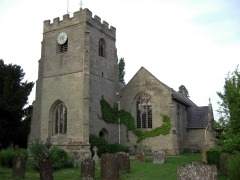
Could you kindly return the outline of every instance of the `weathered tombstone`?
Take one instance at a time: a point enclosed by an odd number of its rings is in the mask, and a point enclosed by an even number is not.
[[[49,158],[44,158],[44,159],[40,161],[39,165],[40,179],[41,180],[53,180],[53,169],[52,164]]]
[[[81,174],[82,180],[93,180],[95,177],[95,161],[89,158],[84,160],[81,163]]]
[[[119,168],[116,155],[107,153],[105,154],[103,154],[101,158],[101,176],[102,180],[119,180]]]
[[[95,162],[95,164],[97,164],[99,160],[99,158],[97,152],[98,150],[96,146],[94,146],[93,149],[93,159]]]
[[[20,179],[25,177],[26,167],[26,157],[18,156],[16,156],[13,161],[13,165],[12,172],[13,178],[17,178],[16,179],[20,178]]]
[[[215,165],[209,165],[198,163],[191,163],[193,164],[188,164],[179,168],[178,167],[177,174],[177,179],[180,180],[217,180],[217,169]]]
[[[119,170],[121,171],[128,172],[129,174],[130,170],[130,159],[128,153],[123,152],[119,152],[115,155],[117,155],[117,161],[119,166]]]
[[[153,154],[153,164],[162,164],[166,161],[165,160],[166,155],[164,151],[160,150],[158,151],[154,151]]]
[[[139,152],[138,154],[137,152],[136,159],[142,162],[144,162],[145,159],[144,152]]]

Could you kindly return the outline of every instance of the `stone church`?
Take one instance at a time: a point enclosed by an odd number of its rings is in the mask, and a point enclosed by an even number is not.
[[[64,15],[62,19],[56,18],[52,21],[48,20],[44,21],[42,46],[39,64],[38,79],[36,83],[36,99],[33,104],[34,109],[29,142],[38,139],[45,141],[50,140],[52,144],[59,146],[73,153],[83,155],[89,153],[89,136],[92,135],[104,137],[109,143],[119,143],[134,147],[140,145],[145,146],[152,150],[164,150],[169,154],[177,154],[181,152],[185,149],[201,150],[204,146],[211,146],[214,142],[214,137],[212,132],[213,114],[211,105],[200,107],[198,106],[188,98],[185,88],[180,88],[179,93],[160,81],[146,69],[142,67],[128,83],[125,87],[119,83],[118,76],[118,61],[116,45],[116,31],[115,27],[109,25],[106,21],[102,21],[97,15],[93,16],[91,11],[87,9],[80,9],[70,17],[69,14]],[[163,125],[163,115],[169,117],[171,125],[169,133],[167,134],[150,137],[138,142],[135,134],[127,129],[124,125],[107,123],[103,120],[101,112],[100,101],[102,97],[112,105],[118,101],[122,109],[129,112],[134,117],[136,128],[144,132],[153,130]]]

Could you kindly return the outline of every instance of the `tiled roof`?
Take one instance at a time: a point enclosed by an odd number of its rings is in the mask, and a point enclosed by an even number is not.
[[[207,106],[203,106],[201,107],[192,107],[188,108],[188,128],[206,128],[208,124],[208,119],[209,107]]]
[[[179,93],[172,89],[172,95],[173,99],[174,99],[179,102],[188,106],[195,106],[193,107],[198,106],[194,103],[188,98],[180,93]]]
[[[187,97],[176,91],[172,90],[172,98],[176,101],[181,103],[187,106],[188,108],[187,112],[188,114],[188,127],[186,128],[206,128],[206,127],[208,123],[208,118],[209,108],[210,107],[206,106],[199,107]]]

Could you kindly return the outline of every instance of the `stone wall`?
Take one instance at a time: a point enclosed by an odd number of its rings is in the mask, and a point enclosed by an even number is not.
[[[139,93],[146,93],[151,96],[152,112],[152,129],[141,129],[144,130],[151,130],[158,127],[162,126],[162,116],[160,115],[165,115],[169,116],[171,120],[171,124],[174,124],[175,119],[173,119],[172,114],[172,106],[173,108],[171,92],[170,88],[165,85],[158,80],[150,73],[144,68],[141,68],[136,74],[133,78],[128,84],[122,91],[121,96],[122,96],[121,101],[121,105],[126,111],[131,112],[136,121],[136,99]],[[170,135],[162,135],[155,137],[144,139],[141,143],[142,145],[147,146],[153,150],[166,150],[170,154],[177,154],[177,144],[176,140],[175,135],[172,134],[172,130],[170,130]],[[132,145],[136,144],[136,137],[131,132],[129,135],[129,144]]]

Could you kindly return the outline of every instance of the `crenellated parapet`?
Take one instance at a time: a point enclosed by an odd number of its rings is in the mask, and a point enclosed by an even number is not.
[[[68,14],[63,15],[62,19],[61,19],[58,17],[54,18],[52,21],[48,20],[45,20],[44,23],[44,33],[45,33],[67,27],[68,26],[72,26],[81,23],[86,23],[91,26],[93,26],[96,28],[97,28],[106,34],[111,36],[111,37],[115,38],[116,34],[116,28],[112,26],[111,26],[105,21],[104,20],[102,21],[100,17],[96,15],[93,16],[91,11],[89,9],[85,8],[86,9],[81,9],[78,11],[74,12],[72,17]]]

